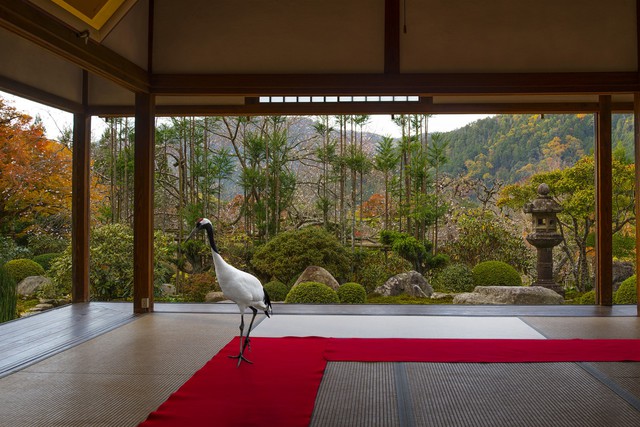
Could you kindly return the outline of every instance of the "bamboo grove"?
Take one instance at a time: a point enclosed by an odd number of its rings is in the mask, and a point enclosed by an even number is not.
[[[224,228],[241,232],[254,241],[266,241],[283,230],[317,223],[336,233],[342,243],[353,248],[366,240],[376,240],[380,229],[396,230],[410,234],[420,241],[437,239],[437,220],[446,212],[446,203],[440,198],[439,169],[446,161],[446,141],[438,133],[427,140],[428,116],[419,115],[393,117],[402,132],[402,138],[381,137],[364,132],[369,116],[273,117],[187,117],[158,119],[156,134],[155,224],[157,228],[174,234],[179,242],[183,239],[187,227],[199,216],[212,215]],[[133,122],[127,118],[107,118],[107,129],[93,148],[94,170],[108,190],[108,200],[101,209],[101,222],[128,222],[132,221],[133,173]]]

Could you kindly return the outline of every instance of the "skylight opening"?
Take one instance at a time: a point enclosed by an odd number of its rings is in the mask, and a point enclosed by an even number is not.
[[[420,102],[420,96],[284,96],[264,96],[259,98],[259,103],[271,103],[349,103],[353,102],[364,103],[389,102]]]

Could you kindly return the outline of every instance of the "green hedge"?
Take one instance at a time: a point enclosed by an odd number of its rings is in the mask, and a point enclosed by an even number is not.
[[[285,284],[279,281],[272,281],[267,283],[263,286],[265,290],[269,296],[271,301],[283,301],[286,299],[289,289]]]
[[[352,304],[362,304],[366,303],[366,292],[364,287],[357,283],[349,282],[340,286],[337,292],[338,297],[341,303]]]
[[[434,289],[440,292],[451,292],[455,293],[468,292],[472,292],[475,286],[471,269],[463,264],[450,264],[440,271],[434,278],[431,283]]]
[[[61,256],[61,253],[46,253],[40,255],[34,256],[32,260],[37,263],[41,265],[45,271],[49,270],[53,261],[57,258]]]
[[[290,303],[317,304],[323,304],[340,303],[337,293],[327,285],[317,282],[303,282],[292,288],[287,295],[285,302]]]
[[[0,322],[3,322],[11,320],[17,317],[17,313],[16,309],[17,305],[17,291],[15,282],[4,267],[0,267]]]
[[[592,290],[585,293],[580,297],[579,302],[580,304],[585,305],[595,305],[595,290]]]
[[[475,286],[521,286],[522,282],[521,278],[517,271],[510,265],[500,261],[486,261],[478,264],[473,268],[472,273],[473,281]]]
[[[615,304],[637,304],[636,276],[634,275],[623,281],[618,289],[615,293],[613,299]]]
[[[292,284],[299,275],[309,266],[319,266],[325,268],[340,282],[350,274],[352,263],[351,255],[335,236],[321,228],[313,227],[309,227],[298,230],[282,232],[256,250],[252,259],[251,263],[260,276],[277,279],[287,284]]]
[[[17,283],[19,283],[27,277],[32,276],[41,276],[45,274],[45,270],[41,265],[34,261],[29,259],[16,259],[7,262],[4,267],[7,271],[8,275]]]

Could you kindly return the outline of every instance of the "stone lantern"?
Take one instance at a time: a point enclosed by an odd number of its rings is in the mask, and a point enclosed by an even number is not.
[[[538,197],[524,206],[524,212],[532,215],[533,232],[526,237],[528,242],[537,248],[537,281],[532,285],[546,287],[564,296],[564,291],[561,286],[554,281],[553,276],[553,260],[552,251],[553,247],[561,243],[563,239],[558,230],[557,223],[558,225],[557,213],[562,211],[562,207],[549,196],[550,189],[547,184],[543,183],[538,186]]]

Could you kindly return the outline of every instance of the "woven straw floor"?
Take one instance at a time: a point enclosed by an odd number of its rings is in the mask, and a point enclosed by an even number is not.
[[[640,363],[494,364],[356,363],[334,362],[329,364],[321,385],[312,420],[312,426],[541,426],[640,426]],[[32,339],[28,347],[34,356],[39,345],[46,353],[44,357],[33,359],[21,369],[15,367],[0,379],[0,426],[24,427],[53,426],[134,426],[143,420],[176,390],[238,332],[238,314],[225,308],[221,314],[204,312],[201,307],[190,313],[165,308],[163,312],[125,319],[114,319],[114,328],[102,325],[89,340],[58,346],[58,352],[47,349],[44,337],[35,345]],[[640,338],[640,318],[626,315],[572,316],[571,307],[562,312],[530,314],[516,318],[545,338]],[[71,338],[88,335],[85,327],[70,315]],[[458,311],[451,319],[451,325],[461,325],[464,314]],[[317,322],[331,324],[331,315],[320,315]],[[476,323],[483,323],[482,313],[475,312]],[[388,307],[385,316],[394,316],[394,307]],[[504,312],[512,319],[514,307]],[[15,334],[21,334],[15,323],[11,327]],[[501,313],[493,307],[490,317]],[[399,314],[407,315],[406,309],[399,307]],[[308,314],[302,306],[298,314]],[[349,315],[341,307],[339,315]],[[46,326],[46,316],[38,321]],[[21,340],[15,340],[14,353]],[[414,325],[417,318],[406,318]],[[297,314],[287,307],[289,316]],[[362,307],[353,314],[362,315]],[[0,326],[0,334],[9,330]]]

